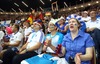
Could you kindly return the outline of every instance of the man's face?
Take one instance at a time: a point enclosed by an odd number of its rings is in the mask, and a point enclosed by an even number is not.
[[[92,17],[96,17],[96,12],[95,11],[91,11],[90,14],[91,19]]]
[[[40,25],[38,23],[34,23],[33,26],[34,26],[33,29],[35,30],[40,29]]]
[[[12,27],[12,28],[13,33],[16,29],[14,24]]]
[[[48,26],[48,27],[50,31],[54,31],[55,29],[55,25],[53,23],[49,23]]]

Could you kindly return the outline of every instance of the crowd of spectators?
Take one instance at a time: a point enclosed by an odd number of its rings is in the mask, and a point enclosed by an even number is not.
[[[9,20],[11,20],[10,24],[5,24],[7,23],[1,24],[0,25],[0,63],[5,64],[68,64],[66,63],[73,64],[91,64],[91,61],[94,55],[93,56],[93,52],[96,52],[96,56],[95,59],[97,60],[97,64],[100,64],[100,24],[100,8],[99,6],[93,7],[91,5],[90,9],[79,10],[75,10],[69,13],[65,14],[63,14],[57,10],[53,10],[53,12],[52,13],[47,15],[40,12],[35,12],[37,11],[32,12],[33,18],[32,24],[31,24],[28,22],[27,21],[28,16],[17,16],[17,18],[12,16],[12,18],[5,18],[10,16],[9,15],[2,17],[0,15],[0,20],[3,21],[3,19],[6,23],[6,19]],[[95,49],[96,51],[93,50]]]

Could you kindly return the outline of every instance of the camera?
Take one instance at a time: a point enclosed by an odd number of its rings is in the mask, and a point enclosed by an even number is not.
[[[69,64],[75,64],[75,62],[73,57],[69,57]]]

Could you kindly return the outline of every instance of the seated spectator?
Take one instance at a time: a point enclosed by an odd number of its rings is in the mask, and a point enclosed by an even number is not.
[[[13,23],[10,24],[6,25],[8,24],[4,25],[3,30],[3,31],[5,34],[4,38],[4,42],[9,42],[9,40],[13,32],[12,29]]]
[[[12,55],[9,53],[11,49],[12,50],[13,48],[16,48],[16,49],[19,48],[19,47],[21,43],[20,43],[22,39],[22,34],[19,32],[19,26],[15,24],[12,26],[12,31],[14,32],[12,34],[10,38],[10,41],[9,42],[5,42],[2,44],[2,47],[4,47],[7,46],[7,48],[1,51],[1,55],[3,55],[2,61],[3,60],[3,64],[9,64],[9,63],[7,63],[9,61],[9,58],[8,59],[6,59],[9,56],[11,55],[12,56],[13,54]],[[13,51],[12,52],[13,52]],[[7,62],[6,61],[7,61]]]
[[[4,31],[3,33],[2,28],[0,25],[0,45],[2,43],[4,35]]]
[[[71,17],[68,21],[69,27],[70,32],[65,35],[62,43],[62,54],[60,54],[60,56],[64,56],[65,54],[65,57],[66,61],[70,64],[91,64],[90,61],[92,59],[93,55],[93,51],[94,43],[90,35],[80,30],[80,25],[81,25],[79,21],[80,20],[76,20],[78,19],[72,17],[72,19]]]
[[[82,17],[75,14],[73,14],[69,15],[66,19],[67,24],[68,22],[68,20],[72,18],[76,18],[78,21],[79,19],[79,21],[81,25],[79,29],[84,32],[86,31],[86,25],[84,21],[83,19],[82,21]],[[66,32],[69,33],[71,31],[69,30]]]
[[[97,19],[96,16],[96,11],[91,11],[90,14],[91,20],[90,21],[86,23],[87,28],[87,32],[91,35],[94,41],[96,50],[97,50],[97,54],[99,54],[97,56],[99,60],[100,58],[100,19]]]
[[[4,32],[2,31],[2,27],[0,25],[0,59],[2,56],[1,52],[2,50],[2,46],[1,45],[3,42]],[[1,61],[0,61],[1,64],[3,62]]]
[[[34,31],[35,32],[32,32],[29,36],[28,41],[25,43],[27,44],[25,44],[19,49],[19,53],[17,53],[14,57],[13,55],[12,64],[21,64],[19,63],[23,60],[31,57],[37,55],[41,53],[41,48],[44,38],[44,34],[42,30],[41,31],[42,27],[42,23],[38,22],[34,22],[34,29],[33,27]],[[10,58],[9,56],[8,58]],[[10,54],[11,54],[11,53],[10,52]],[[8,64],[8,63],[7,62],[7,64]]]
[[[53,19],[49,22],[48,27],[50,31],[50,34],[47,34],[46,37],[44,44],[43,49],[44,54],[43,54],[33,57],[30,58],[22,61],[21,64],[52,64],[56,62],[57,61],[49,60],[49,59],[55,56],[57,56],[56,53],[56,47],[60,44],[62,43],[63,35],[64,34],[62,34],[58,32],[57,33],[57,28],[55,24],[56,20],[53,20]]]
[[[86,22],[90,21],[91,18],[88,16],[88,12],[86,11],[85,10],[82,14],[82,19]]]
[[[56,24],[59,32],[60,32],[64,35],[65,35],[68,29],[68,25],[67,24],[69,23],[66,23],[64,17],[61,17],[57,20],[59,20]]]

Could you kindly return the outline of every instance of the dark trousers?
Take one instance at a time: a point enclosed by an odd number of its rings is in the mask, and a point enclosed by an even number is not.
[[[8,49],[8,50],[4,52],[2,60],[3,62],[3,64],[12,64],[12,61],[13,57],[17,54],[15,52],[10,49]]]
[[[99,55],[100,53],[100,30],[99,29],[95,29],[91,32],[90,33],[90,34],[92,37],[95,44],[95,47]]]
[[[33,51],[27,52],[23,54],[17,54],[13,51],[10,49],[11,50],[8,50],[4,53],[3,57],[2,61],[3,59],[3,64],[20,64],[21,61],[25,59],[27,59],[34,56],[39,55],[37,53]]]
[[[13,57],[12,64],[20,64],[22,60],[24,60],[34,56],[38,55],[36,52],[32,51],[31,52],[27,52],[23,54],[16,55]]]
[[[100,29],[95,29],[91,32],[89,32],[92,37],[95,44],[95,48],[97,52],[97,63],[100,58]]]

